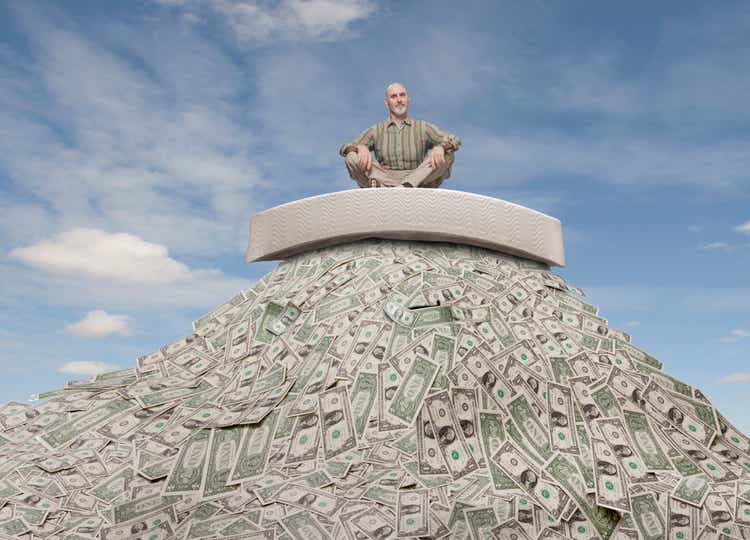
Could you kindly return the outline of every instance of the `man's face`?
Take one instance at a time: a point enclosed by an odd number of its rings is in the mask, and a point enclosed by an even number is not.
[[[391,113],[393,115],[399,117],[405,116],[408,110],[409,100],[409,96],[405,88],[399,84],[393,84],[387,89],[386,96],[384,100],[385,104]]]

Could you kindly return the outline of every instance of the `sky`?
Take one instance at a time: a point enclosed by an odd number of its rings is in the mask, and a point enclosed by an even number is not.
[[[750,5],[745,2],[565,2],[317,0],[69,0],[54,2],[0,0],[0,380],[0,402],[19,400],[102,370],[134,366],[135,359],[190,332],[191,322],[274,268],[276,263],[244,263],[249,217],[259,210],[312,195],[353,188],[337,149],[366,127],[386,117],[382,97],[387,83],[400,80],[411,92],[410,115],[431,121],[463,140],[450,179],[442,186],[508,200],[557,217],[563,224],[567,266],[556,270],[571,284],[582,287],[610,324],[632,333],[633,343],[662,360],[668,372],[702,389],[733,423],[750,433],[750,106]]]

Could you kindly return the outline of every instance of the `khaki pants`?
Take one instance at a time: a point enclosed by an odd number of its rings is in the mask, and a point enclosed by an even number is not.
[[[408,183],[413,187],[436,188],[446,179],[450,177],[451,169],[455,156],[454,151],[445,151],[445,163],[436,169],[433,168],[429,154],[415,170],[392,170],[383,168],[373,157],[370,171],[363,171],[358,162],[358,154],[355,150],[347,153],[345,161],[350,177],[357,182],[360,188],[371,188],[373,180],[377,183],[377,187],[396,187]]]

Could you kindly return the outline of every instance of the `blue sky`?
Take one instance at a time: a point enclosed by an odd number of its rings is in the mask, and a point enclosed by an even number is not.
[[[0,401],[25,400],[33,392],[58,387],[96,362],[128,368],[138,356],[188,333],[191,321],[271,269],[272,263],[248,265],[242,261],[249,217],[258,210],[306,196],[353,187],[336,152],[339,145],[385,115],[381,96],[389,81],[403,81],[412,95],[411,115],[433,121],[464,142],[446,187],[499,197],[548,213],[563,222],[568,266],[558,271],[571,283],[584,288],[609,322],[632,333],[634,343],[663,360],[668,371],[703,389],[739,428],[750,431],[750,129],[750,7],[747,3],[655,2],[379,2],[375,0],[174,0],[27,2],[0,1],[0,348]]]

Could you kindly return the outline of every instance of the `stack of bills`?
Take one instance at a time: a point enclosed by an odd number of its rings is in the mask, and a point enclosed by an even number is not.
[[[191,333],[136,360],[134,368],[69,383],[64,388],[37,395],[38,404],[6,403],[0,409],[0,538],[55,539],[380,539],[399,538],[516,539],[750,539],[750,439],[733,427],[698,389],[664,372],[660,361],[631,343],[631,335],[612,327],[582,295],[543,264],[496,252],[450,244],[368,240],[300,254],[195,322]]]

